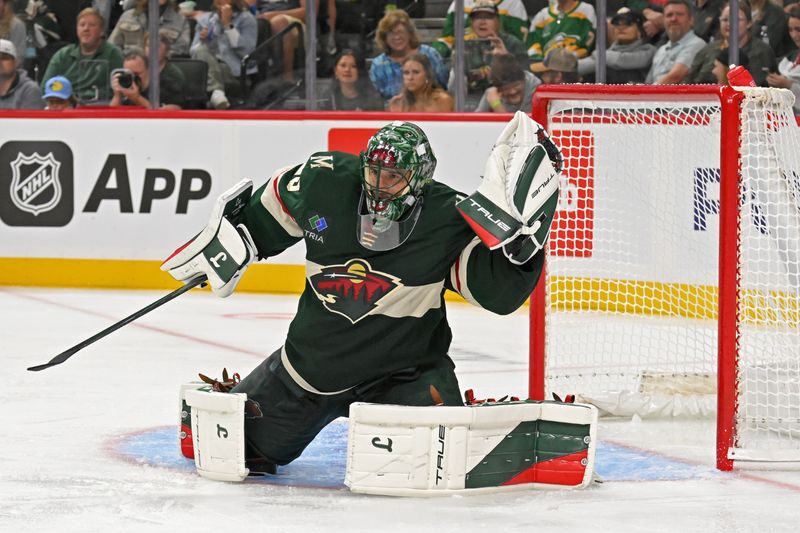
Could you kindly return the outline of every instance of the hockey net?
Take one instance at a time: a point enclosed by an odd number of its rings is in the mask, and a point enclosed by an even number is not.
[[[800,461],[800,137],[792,108],[794,98],[789,91],[770,89],[736,90],[710,86],[676,87],[588,86],[540,87],[534,99],[534,118],[546,126],[566,157],[559,208],[551,233],[545,281],[539,284],[531,304],[531,396],[574,393],[609,414],[625,416],[718,417],[718,467],[728,469],[732,460]]]

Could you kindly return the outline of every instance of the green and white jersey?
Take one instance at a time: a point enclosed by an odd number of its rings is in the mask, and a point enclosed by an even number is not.
[[[527,35],[528,18],[524,3],[520,0],[493,0],[497,7],[501,30],[517,38],[524,43]],[[431,44],[444,58],[450,57],[454,45],[455,25],[455,2],[452,2],[448,9],[441,37],[435,42]],[[464,0],[464,24],[466,29],[470,27],[470,17],[475,0]]]
[[[492,252],[485,248],[455,209],[456,191],[436,181],[427,186],[418,223],[406,242],[390,251],[372,251],[358,242],[358,208],[361,192],[359,157],[341,152],[321,152],[313,154],[305,164],[279,171],[255,192],[243,214],[243,221],[251,233],[262,258],[276,255],[302,238],[306,246],[306,284],[284,346],[284,362],[290,374],[305,388],[322,392],[337,392],[401,369],[432,364],[447,354],[451,340],[443,296],[446,289],[454,290],[470,302],[497,313],[511,313],[530,295],[542,268],[542,253],[521,268],[511,264],[499,250]]]
[[[577,2],[572,9],[565,12],[559,12],[556,1],[551,1],[548,8],[544,8],[533,18],[527,38],[528,55],[532,62],[542,61],[550,50],[563,47],[572,52],[579,58],[588,56],[594,45],[596,22],[596,14],[592,5],[582,1]]]

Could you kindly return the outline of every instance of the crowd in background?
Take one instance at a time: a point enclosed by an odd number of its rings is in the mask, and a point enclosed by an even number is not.
[[[148,37],[148,0],[0,0],[0,109],[62,109],[79,106],[190,108],[305,109],[307,0],[159,0],[158,38]],[[597,59],[597,18],[593,2],[577,0],[464,0],[463,70],[456,73],[455,3],[450,5],[436,35],[424,34],[417,28],[426,12],[424,0],[314,0],[318,107],[333,110],[378,110],[426,112],[454,111],[453,89],[459,76],[466,87],[465,110],[492,112],[530,111],[531,98],[539,84],[593,82]],[[608,0],[607,5],[606,82],[658,84],[726,83],[729,47],[738,47],[739,63],[749,69],[757,85],[786,88],[800,96],[800,4],[795,0],[739,0],[738,43],[730,43],[732,17],[726,0]],[[151,74],[158,71],[159,106],[147,100]],[[158,69],[150,69],[150,44],[158,42]]]

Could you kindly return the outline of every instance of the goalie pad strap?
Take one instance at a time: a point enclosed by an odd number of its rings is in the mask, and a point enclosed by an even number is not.
[[[202,477],[222,481],[243,481],[250,471],[245,467],[244,408],[247,395],[242,393],[228,393],[208,392],[200,390],[185,390],[185,401],[191,409],[191,429],[196,469]]]
[[[379,494],[429,496],[465,492],[488,492],[526,488],[581,488],[589,484],[592,478],[596,442],[597,410],[590,405],[527,401],[489,404],[469,407],[412,407],[355,403],[351,404],[346,483],[354,492]]]

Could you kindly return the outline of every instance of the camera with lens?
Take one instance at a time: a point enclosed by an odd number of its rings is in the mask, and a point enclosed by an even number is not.
[[[114,69],[111,74],[112,80],[116,75],[119,86],[125,89],[130,89],[133,85],[137,77],[128,69],[121,68],[123,69]]]

